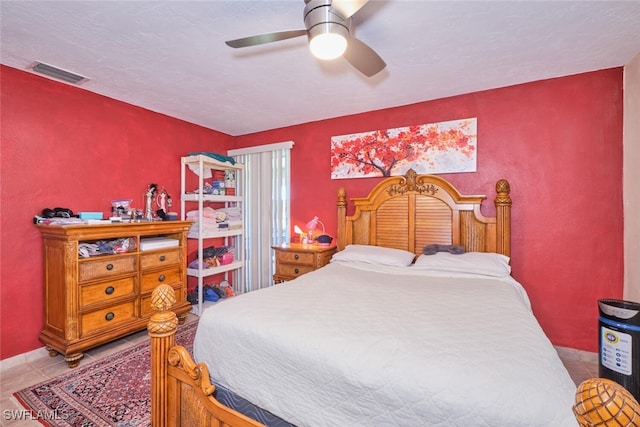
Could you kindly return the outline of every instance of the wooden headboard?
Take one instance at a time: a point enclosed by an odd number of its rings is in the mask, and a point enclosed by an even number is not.
[[[354,198],[355,211],[352,216],[346,216],[347,199],[344,188],[339,189],[337,206],[338,216],[338,228],[337,243],[339,251],[349,244],[373,245],[407,250],[420,255],[425,244],[452,244],[464,246],[465,251],[494,252],[510,256],[510,214],[511,204],[509,183],[504,179],[497,181],[495,202],[496,210],[496,217],[485,217],[480,210],[481,202],[487,197],[482,195],[461,195],[454,186],[444,179],[433,175],[419,175],[411,168],[404,176],[396,176],[387,178],[379,182],[366,198]]]

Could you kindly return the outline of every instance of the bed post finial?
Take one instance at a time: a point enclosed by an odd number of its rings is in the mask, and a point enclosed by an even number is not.
[[[346,208],[347,204],[346,195],[346,189],[342,187],[338,189],[337,200],[337,249],[340,250],[344,249],[346,236]]]
[[[604,378],[588,378],[578,385],[575,395],[575,403],[572,408],[576,419],[581,427],[630,426],[637,426],[640,419],[640,405],[631,392],[620,384],[612,380]]]
[[[512,203],[510,196],[510,183],[505,179],[500,179],[496,184],[496,192],[497,194],[494,203],[496,207],[496,213],[497,235],[502,237],[497,242],[497,246],[496,251],[507,256],[510,256],[510,248],[511,244],[510,227],[511,222],[510,211]]]
[[[337,206],[340,207],[346,207],[346,190],[342,187],[338,189],[338,193]]]
[[[151,338],[151,392],[152,396],[151,425],[155,427],[166,427],[168,422],[167,411],[168,406],[167,383],[167,357],[170,348],[174,346],[174,336],[176,332],[178,321],[176,314],[170,310],[176,300],[174,289],[170,285],[162,284],[153,291],[151,299],[151,306],[154,311],[148,324],[148,333]]]

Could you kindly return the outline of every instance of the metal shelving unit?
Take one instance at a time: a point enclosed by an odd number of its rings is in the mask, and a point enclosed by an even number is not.
[[[215,209],[238,207],[244,211],[244,199],[240,191],[244,165],[236,163],[223,162],[204,154],[190,156],[182,157],[181,162],[181,216],[184,221],[187,217],[187,212],[192,211],[197,206],[198,215],[197,220],[198,226],[196,231],[190,230],[186,238],[197,240],[197,253],[198,259],[203,260],[203,250],[221,239],[225,246],[233,246],[235,250],[234,259],[232,263],[212,267],[204,268],[203,262],[198,263],[198,268],[187,268],[187,276],[197,277],[198,304],[193,306],[192,313],[200,315],[207,306],[216,303],[204,301],[203,294],[204,278],[224,273],[224,280],[228,280],[231,273],[233,286],[235,290],[243,288],[242,275],[236,274],[238,269],[244,267],[244,222],[241,228],[235,228],[211,230],[205,230],[203,213],[206,206]],[[234,172],[235,190],[235,195],[219,194],[204,194],[205,183],[211,178],[205,178],[214,171]],[[197,188],[193,191],[189,191],[186,187],[188,172],[197,175]]]

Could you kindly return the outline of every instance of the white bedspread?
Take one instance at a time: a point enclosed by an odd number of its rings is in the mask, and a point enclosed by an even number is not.
[[[201,317],[194,344],[195,361],[206,362],[215,381],[263,408],[298,426],[471,426],[506,427],[523,426],[564,427],[577,425],[571,411],[575,387],[554,349],[530,311],[526,295],[518,283],[509,278],[435,277],[403,268],[377,267],[374,272],[336,262],[289,282],[229,299],[206,310]]]

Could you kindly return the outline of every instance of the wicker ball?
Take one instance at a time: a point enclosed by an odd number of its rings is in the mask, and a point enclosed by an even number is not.
[[[634,427],[640,427],[640,406],[631,393],[619,384],[611,380],[602,378],[592,378],[582,382],[577,388],[573,410],[577,420],[581,426],[598,426],[617,427],[621,426]]]

